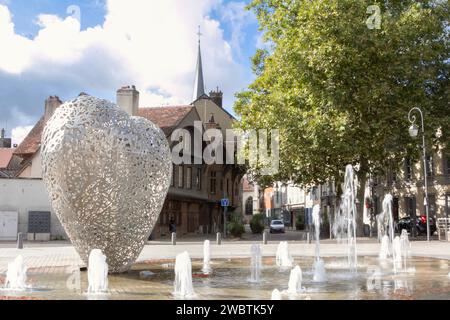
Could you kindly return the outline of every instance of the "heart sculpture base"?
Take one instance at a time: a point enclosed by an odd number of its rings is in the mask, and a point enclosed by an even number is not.
[[[171,156],[169,146],[164,134],[155,124],[141,117],[132,117],[112,103],[89,96],[84,95],[59,107],[47,123],[43,133],[41,150],[43,177],[54,210],[82,260],[87,264],[89,254],[92,249],[100,249],[106,256],[110,272],[115,273],[127,271],[139,256],[160,214],[171,181]]]

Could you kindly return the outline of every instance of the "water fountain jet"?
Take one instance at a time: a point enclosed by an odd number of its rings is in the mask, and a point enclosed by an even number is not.
[[[282,300],[281,294],[279,290],[278,289],[274,289],[272,292],[271,296],[271,300]]]
[[[315,259],[313,267],[314,272],[313,279],[314,282],[326,282],[326,273],[324,261],[320,257],[320,205],[314,205],[312,213],[313,223],[315,230],[316,245],[315,250]]]
[[[88,261],[88,284],[89,282],[88,290],[88,294],[97,294],[106,293],[108,290],[108,265],[106,261],[106,257],[100,249],[93,249],[90,253]]]
[[[281,242],[280,242],[277,248],[276,257],[276,263],[278,267],[285,268],[292,267],[293,261],[292,256],[290,255],[288,242],[287,241],[283,241]]]
[[[410,267],[408,263],[410,259],[410,250],[411,246],[409,240],[407,230],[403,229],[400,236],[395,236],[393,243],[393,259],[396,272],[413,272],[414,268]]]
[[[210,258],[210,242],[209,240],[205,240],[204,242],[203,251],[203,263],[202,272],[207,275],[211,273]]]
[[[22,291],[26,290],[28,286],[26,285],[27,275],[27,268],[24,263],[22,255],[18,255],[12,263],[8,263],[8,267],[6,277],[4,288],[9,290],[16,291]]]
[[[389,250],[390,245],[390,241],[389,236],[385,235],[383,237],[382,235],[380,250],[379,254],[379,258],[383,260],[387,259],[390,255],[390,248]]]
[[[350,271],[355,272],[357,271],[357,257],[356,234],[356,218],[357,214],[356,201],[356,186],[354,177],[354,173],[352,165],[347,165],[344,178],[343,193],[341,197],[341,201],[340,208],[335,213],[335,219],[333,227],[333,232],[339,243],[340,241],[345,240],[347,251],[347,261]]]
[[[290,294],[296,294],[302,291],[302,272],[301,267],[297,265],[296,267],[291,270],[289,280],[287,293]]]
[[[251,247],[251,276],[249,281],[255,283],[259,283],[260,281],[261,269],[262,261],[261,246],[258,244],[253,244]]]
[[[176,256],[175,269],[174,295],[184,297],[188,297],[196,295],[193,288],[192,279],[192,268],[191,259],[188,252],[184,251]]]
[[[379,256],[380,259],[387,259],[391,254],[390,246],[392,248],[392,254],[394,270],[395,274],[397,272],[396,267],[393,245],[394,245],[394,228],[393,215],[392,210],[393,198],[391,194],[386,194],[383,201],[382,206],[382,213],[379,214],[377,218],[378,228],[378,236],[381,241],[380,251]]]

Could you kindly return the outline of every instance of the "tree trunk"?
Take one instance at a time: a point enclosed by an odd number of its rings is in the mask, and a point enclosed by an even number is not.
[[[359,203],[357,206],[357,212],[356,221],[357,227],[356,234],[357,232],[357,237],[361,237],[364,236],[364,219],[365,194],[365,190],[367,179],[367,174],[365,170],[361,167],[360,173],[358,173],[358,181],[359,185],[357,190],[357,194],[356,196]]]

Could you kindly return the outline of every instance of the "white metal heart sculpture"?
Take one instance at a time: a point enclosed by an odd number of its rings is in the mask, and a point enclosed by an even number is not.
[[[83,95],[59,107],[47,123],[43,133],[41,151],[43,178],[48,191],[53,208],[83,261],[87,264],[89,253],[92,249],[101,249],[106,256],[110,271],[115,273],[127,271],[139,255],[160,214],[171,181],[171,156],[169,146],[164,134],[155,124],[141,117],[132,117],[112,103],[89,96]]]

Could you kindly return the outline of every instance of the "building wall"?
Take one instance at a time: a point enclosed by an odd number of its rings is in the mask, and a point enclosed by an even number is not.
[[[214,114],[214,118],[216,123],[220,126],[223,131],[224,142],[225,140],[225,130],[232,128],[233,119],[224,109],[219,107],[215,103],[208,99],[200,99],[194,103],[194,104],[202,122],[205,123],[209,122],[210,117],[212,112]]]
[[[424,189],[424,181],[423,162],[419,161],[412,164],[412,174],[410,178],[407,172],[406,161],[396,173],[391,172],[379,180],[375,190],[381,202],[385,194],[392,193],[394,197],[398,198],[398,203],[399,207],[398,212],[399,218],[409,214],[406,198],[415,198],[416,208],[415,212],[417,216],[426,214],[424,203],[425,194]],[[447,158],[441,148],[438,152],[433,153],[433,159],[432,163],[434,168],[434,175],[427,178],[428,186],[428,193],[430,200],[435,197],[435,213],[437,218],[441,217],[450,216],[450,203],[446,203],[446,199],[450,199],[450,176],[447,166]],[[433,216],[432,211],[429,216]]]
[[[33,157],[31,167],[30,178],[42,178],[42,167],[40,150],[38,150]]]
[[[28,229],[28,211],[51,211],[51,236],[53,237],[57,236],[67,238],[67,237],[63,228],[51,207],[48,195],[43,182],[41,179],[0,179],[0,211],[14,211],[19,212],[19,219],[18,232],[27,233]]]

